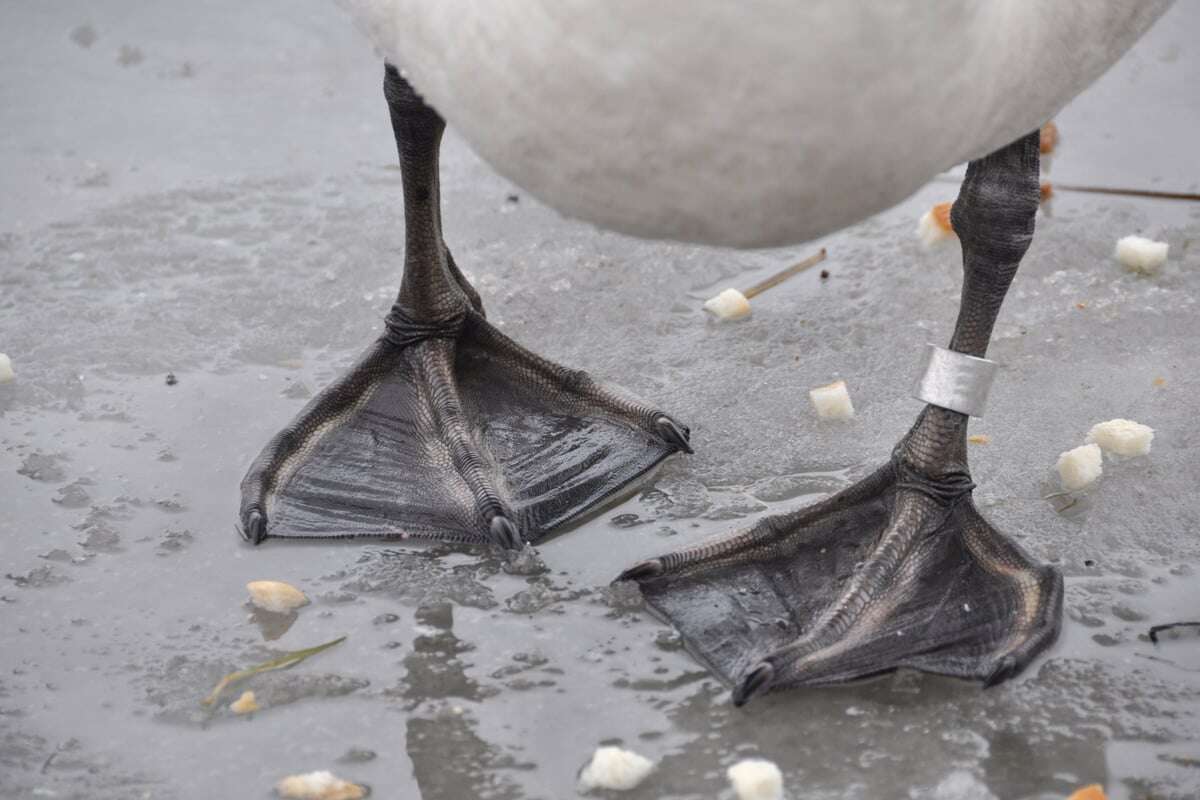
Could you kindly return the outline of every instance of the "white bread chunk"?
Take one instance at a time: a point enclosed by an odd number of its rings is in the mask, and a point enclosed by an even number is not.
[[[1119,261],[1129,270],[1144,275],[1154,274],[1166,261],[1168,256],[1169,244],[1134,235],[1121,238],[1117,243],[1115,253]]]
[[[770,761],[762,759],[745,759],[727,769],[727,776],[738,800],[783,800],[783,776],[777,765]]]
[[[1083,445],[1060,454],[1056,466],[1063,489],[1067,491],[1077,491],[1094,483],[1102,474],[1102,451],[1098,444],[1093,443]]]
[[[1105,452],[1125,457],[1147,455],[1150,451],[1155,431],[1148,426],[1131,420],[1117,418],[1093,425],[1085,441],[1097,444]]]
[[[722,320],[735,320],[748,316],[751,312],[749,301],[738,289],[728,288],[704,303],[704,309]]]
[[[820,418],[824,419],[841,420],[852,418],[855,412],[844,380],[839,380],[830,384],[810,390],[809,394],[810,399]]]
[[[594,789],[602,789],[624,791],[634,788],[644,780],[654,768],[654,762],[638,753],[613,746],[603,746],[596,749],[590,762],[583,770],[579,779],[579,789],[585,792]]]

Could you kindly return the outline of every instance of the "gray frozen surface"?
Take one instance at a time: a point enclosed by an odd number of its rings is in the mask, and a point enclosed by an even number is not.
[[[661,762],[632,798],[730,798],[723,769],[743,755],[765,755],[784,768],[790,798],[1060,798],[1081,783],[1104,782],[1114,798],[1191,798],[1200,793],[1200,638],[1192,631],[1150,645],[1148,625],[1200,616],[1200,446],[1195,399],[1200,391],[1200,206],[1062,194],[1039,220],[1038,235],[1002,314],[991,354],[1007,366],[975,431],[992,439],[971,449],[979,504],[996,524],[1067,575],[1066,621],[1060,642],[1018,679],[993,690],[907,673],[852,687],[775,695],[742,710],[682,652],[672,632],[606,585],[627,564],[834,492],[884,458],[920,408],[906,393],[922,341],[946,342],[959,299],[958,245],[922,251],[912,232],[921,211],[955,195],[954,182],[934,182],[900,207],[817,244],[753,254],[634,241],[563,220],[498,178],[451,135],[442,154],[447,239],[506,332],[550,357],[591,371],[659,403],[692,425],[696,456],[670,462],[647,488],[541,548],[547,573],[512,576],[488,552],[356,544],[244,546],[234,532],[238,480],[260,446],[374,337],[399,280],[400,190],[376,58],[331,3],[6,3],[0,11],[0,350],[12,356],[18,380],[0,387],[0,792],[4,798],[265,797],[284,774],[328,767],[388,798],[567,798],[593,747],[616,740]],[[1200,190],[1199,6],[1180,3],[1118,67],[1059,116],[1064,141],[1047,177],[1055,181]],[[1151,456],[1107,465],[1102,484],[1066,511],[1052,493],[1051,464],[1095,422],[1121,415],[1158,429]],[[830,250],[828,281],[808,273],[756,300],[753,319],[730,326],[707,321],[698,302],[726,285],[746,286],[823,243]],[[250,680],[265,709],[245,719],[198,703],[225,672],[344,634],[349,640],[299,666]],[[279,621],[249,619],[243,584],[259,577],[292,581],[314,598],[279,638]],[[1130,276],[1110,256],[1116,237],[1140,231],[1171,242],[1171,262],[1153,279]],[[849,424],[820,424],[805,391],[840,376],[848,381],[859,415]]]

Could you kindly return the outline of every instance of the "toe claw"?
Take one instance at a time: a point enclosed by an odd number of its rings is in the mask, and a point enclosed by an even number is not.
[[[733,702],[735,706],[742,706],[757,694],[761,693],[764,688],[768,686],[774,677],[775,671],[773,666],[767,662],[763,662],[746,675],[738,686],[733,691]]]
[[[686,426],[682,426],[663,414],[655,420],[655,428],[661,438],[689,455],[694,452],[689,441],[690,429]]]
[[[663,566],[660,560],[656,559],[650,559],[638,563],[625,570],[616,578],[614,582],[626,581],[636,581],[656,577],[663,573]]]
[[[492,518],[490,525],[490,530],[493,541],[504,550],[522,550],[524,543],[516,526],[506,517],[502,515],[497,515]]]
[[[259,508],[253,506],[244,514],[240,533],[247,542],[256,545],[260,544],[266,537],[266,518]]]
[[[1012,655],[1008,655],[998,660],[993,668],[984,681],[984,688],[990,688],[1009,679],[1015,675],[1018,670],[1016,658]]]

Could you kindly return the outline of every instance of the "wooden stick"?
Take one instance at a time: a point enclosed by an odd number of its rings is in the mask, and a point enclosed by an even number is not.
[[[1138,189],[1131,189],[1115,187],[1101,187],[1064,184],[1051,182],[1050,184],[1055,191],[1060,191],[1152,198],[1159,199],[1194,201],[1200,201],[1200,194]]]
[[[827,254],[826,249],[822,248],[818,253],[779,272],[767,278],[742,292],[743,296],[748,300],[787,280],[797,274],[819,263],[825,259]]]
[[[1192,193],[1117,187],[1090,186],[1074,184],[1063,184],[1050,181],[1049,184],[1054,191],[1061,191],[1147,198],[1156,199],[1191,201],[1200,201],[1200,194]],[[961,178],[945,174],[937,176],[935,180],[946,183],[961,184]]]

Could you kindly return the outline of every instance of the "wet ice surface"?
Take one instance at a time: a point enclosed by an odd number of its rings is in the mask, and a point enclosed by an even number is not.
[[[971,450],[979,505],[997,526],[1067,575],[1066,618],[1060,642],[1017,680],[993,689],[907,673],[852,687],[773,695],[738,711],[665,628],[607,582],[631,562],[803,505],[849,484],[884,458],[920,408],[906,393],[922,341],[947,341],[960,292],[957,245],[923,252],[912,234],[918,214],[956,189],[936,181],[903,206],[817,244],[749,253],[638,242],[563,221],[490,172],[451,135],[443,152],[447,239],[504,331],[543,354],[623,385],[692,424],[696,456],[671,462],[642,490],[540,548],[540,561],[512,570],[488,551],[356,544],[244,546],[234,532],[238,480],[262,444],[374,337],[398,283],[399,191],[374,62],[335,10],[318,3],[274,29],[286,53],[326,43],[297,79],[346,93],[317,112],[281,117],[306,92],[282,78],[275,53],[248,79],[269,98],[255,118],[236,92],[228,152],[110,130],[100,138],[98,170],[114,172],[119,156],[162,166],[155,180],[64,186],[57,168],[86,154],[67,156],[48,92],[69,82],[46,64],[60,57],[117,105],[149,95],[192,123],[221,116],[193,108],[179,82],[209,80],[260,40],[231,24],[227,41],[195,19],[209,50],[186,54],[153,15],[109,18],[67,6],[27,23],[27,42],[4,56],[6,98],[35,97],[0,142],[7,173],[0,257],[0,349],[13,357],[18,380],[0,389],[0,796],[89,798],[263,796],[282,775],[327,768],[386,797],[560,798],[574,796],[577,773],[599,743],[618,743],[661,762],[630,798],[728,797],[723,770],[744,756],[763,756],[781,765],[791,797],[1054,798],[1085,782],[1105,782],[1115,798],[1195,796],[1200,787],[1200,640],[1192,630],[1148,642],[1149,625],[1197,616],[1200,605],[1200,465],[1196,424],[1200,211],[1190,205],[1060,196],[1038,232],[998,324],[991,355],[1006,365]],[[1049,179],[1195,190],[1196,106],[1171,93],[1195,68],[1196,10],[1176,9],[1121,66],[1059,118],[1065,139]],[[1057,453],[1081,443],[1091,424],[1119,415],[1158,430],[1150,457],[1107,463],[1100,486],[1060,514],[1051,469]],[[744,287],[825,244],[829,280],[808,273],[755,300],[752,319],[726,326],[707,319],[698,302],[725,285]],[[198,702],[225,673],[348,633],[348,641],[292,669],[255,676],[208,712]],[[1126,274],[1110,255],[1116,238],[1135,231],[1171,242],[1171,262],[1153,279]],[[315,601],[291,617],[251,613],[243,584],[258,578],[289,580]],[[853,421],[821,424],[809,408],[806,390],[840,377],[848,381],[858,413]],[[1172,99],[1155,141],[1115,160],[1115,143],[1146,141],[1146,126],[1111,112],[1144,96]],[[302,143],[283,159],[262,145],[281,126]],[[237,718],[226,705],[251,687],[263,710]],[[232,91],[219,75],[202,88],[209,103]],[[325,136],[340,113],[348,135],[340,143]],[[182,59],[194,64],[190,77],[169,72]]]

